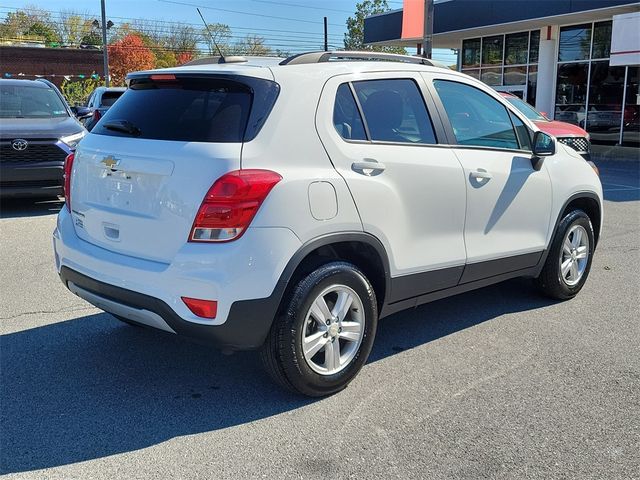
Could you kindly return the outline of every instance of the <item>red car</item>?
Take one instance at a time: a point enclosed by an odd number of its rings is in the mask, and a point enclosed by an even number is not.
[[[590,160],[590,137],[588,133],[578,126],[573,124],[559,121],[549,120],[543,113],[539,112],[533,107],[515,95],[505,92],[498,92],[504,97],[514,106],[528,118],[534,122],[543,132],[550,134],[556,137],[558,141],[574,149],[588,161]]]

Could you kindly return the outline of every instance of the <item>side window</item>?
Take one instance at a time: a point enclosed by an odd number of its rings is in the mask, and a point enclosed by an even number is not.
[[[96,94],[95,91],[89,98],[87,102],[87,107],[91,107],[93,106],[92,104]]]
[[[408,143],[435,144],[436,140],[433,127],[422,96],[415,82],[409,79],[392,79],[388,80],[371,80],[354,82],[354,88],[360,102],[368,129],[372,140]]]
[[[505,106],[489,95],[474,87],[453,81],[435,80],[434,86],[442,102],[454,132],[458,144],[475,146],[514,149],[519,149],[519,144],[508,111]]]
[[[342,138],[349,140],[367,140],[364,127],[357,105],[350,89],[349,84],[341,84],[338,88],[334,106],[333,121],[336,129]]]
[[[528,127],[516,116],[511,112],[509,112],[512,121],[515,128],[519,143],[521,149],[532,151],[531,139]]]

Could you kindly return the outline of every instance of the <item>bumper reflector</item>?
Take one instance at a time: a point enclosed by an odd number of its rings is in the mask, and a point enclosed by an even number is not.
[[[217,301],[197,299],[185,297],[181,297],[186,306],[190,309],[192,313],[201,318],[214,319],[217,313]]]

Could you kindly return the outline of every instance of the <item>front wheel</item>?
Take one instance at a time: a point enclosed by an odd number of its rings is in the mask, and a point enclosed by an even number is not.
[[[587,214],[581,210],[573,210],[566,215],[560,223],[543,269],[536,282],[541,292],[552,298],[563,300],[573,298],[582,288],[589,274],[595,246],[595,239],[592,224]]]
[[[261,353],[263,362],[268,372],[280,385],[309,396],[325,396],[341,390],[354,378],[365,363],[371,350],[376,332],[378,315],[375,292],[364,274],[354,265],[344,262],[332,262],[318,268],[299,281],[289,299],[284,299],[288,308],[275,320]]]

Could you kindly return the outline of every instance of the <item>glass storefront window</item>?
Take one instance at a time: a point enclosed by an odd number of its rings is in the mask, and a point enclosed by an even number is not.
[[[529,63],[538,63],[539,54],[540,36],[540,30],[536,30],[531,32],[530,36],[529,59]]]
[[[596,23],[594,27],[593,40],[592,58],[595,59],[609,58],[610,53],[612,30],[612,24],[611,20],[606,22],[602,22]]]
[[[526,64],[528,57],[529,37],[528,32],[521,32],[523,33],[518,33],[506,35],[505,40],[505,54],[504,63],[507,65],[519,65]]]
[[[481,81],[488,85],[493,86],[502,85],[502,68],[483,68],[481,71]]]
[[[499,65],[503,64],[503,35],[487,37],[482,37],[482,65]]]
[[[535,106],[536,99],[537,79],[537,70],[538,68],[536,64],[529,66],[527,86],[527,97],[526,99],[529,104]]]
[[[463,73],[468,75],[474,78],[479,79],[480,79],[480,70],[478,69],[467,70],[463,69],[462,72]]]
[[[505,67],[504,72],[504,85],[525,85],[527,78],[527,66],[520,66],[518,67]]]
[[[462,68],[473,67],[480,67],[480,51],[481,41],[478,37],[477,39],[464,40],[462,48]]]
[[[624,85],[625,67],[611,67],[608,61],[599,61],[591,63],[591,75],[589,89],[589,105],[586,118],[586,129],[591,135],[592,142],[604,144],[615,144],[619,142]]]
[[[628,67],[626,90],[626,99],[624,111],[624,119],[622,141],[622,145],[627,146],[640,147],[640,67]]]
[[[585,108],[587,93],[587,84],[589,63],[572,63],[558,66],[558,73],[556,95],[556,104],[555,119],[583,126],[585,121],[586,115]]]
[[[558,62],[581,60],[588,60],[590,55],[591,41],[591,24],[584,24],[575,26],[563,27],[560,29],[559,52]]]

